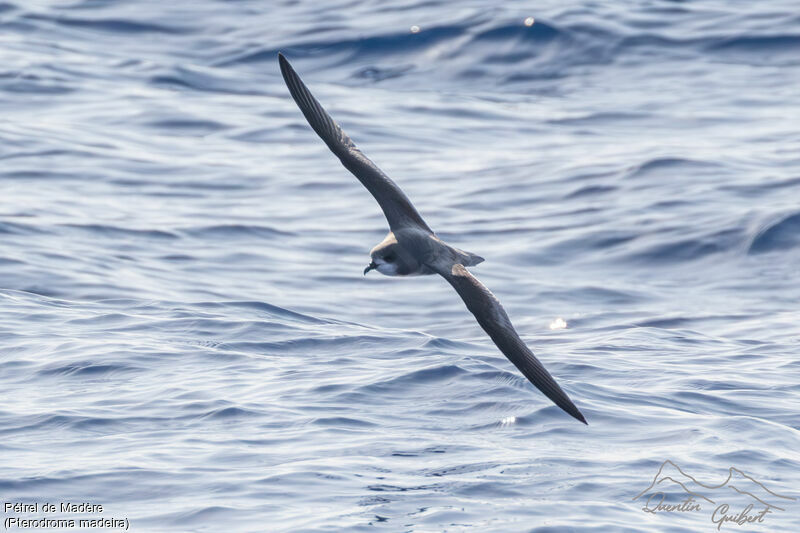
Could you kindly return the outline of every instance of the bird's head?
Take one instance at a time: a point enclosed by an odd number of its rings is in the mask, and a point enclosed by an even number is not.
[[[376,270],[381,273],[388,276],[395,276],[400,275],[399,271],[400,265],[399,249],[397,243],[396,242],[386,244],[382,243],[371,251],[371,261],[364,271],[365,276],[371,270]]]

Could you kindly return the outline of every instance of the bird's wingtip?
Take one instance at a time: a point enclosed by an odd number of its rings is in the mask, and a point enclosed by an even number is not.
[[[282,75],[287,84],[289,84],[289,79],[296,76],[293,69],[291,65],[282,52],[278,52],[278,57],[279,67]]]
[[[586,419],[583,414],[573,402],[564,393],[564,398],[557,402],[552,398],[551,399],[567,414],[579,421],[588,426],[588,423]]]

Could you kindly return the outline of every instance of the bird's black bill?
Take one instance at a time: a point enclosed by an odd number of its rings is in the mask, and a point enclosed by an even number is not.
[[[364,271],[364,275],[366,275],[369,271],[377,268],[377,264],[375,262],[371,262],[365,269]]]

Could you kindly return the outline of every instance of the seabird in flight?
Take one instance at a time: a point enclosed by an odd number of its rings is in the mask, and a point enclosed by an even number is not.
[[[374,269],[387,276],[403,276],[439,274],[452,285],[482,328],[497,346],[528,380],[559,407],[581,422],[587,423],[583,415],[518,335],[504,309],[496,297],[465,268],[481,263],[483,258],[475,254],[457,249],[440,240],[426,223],[400,188],[357,148],[351,139],[329,115],[311,93],[283,55],[278,53],[280,69],[290,92],[309,124],[341,162],[366,188],[379,204],[388,222],[390,231],[385,239],[371,250],[371,263],[364,269],[364,274]]]

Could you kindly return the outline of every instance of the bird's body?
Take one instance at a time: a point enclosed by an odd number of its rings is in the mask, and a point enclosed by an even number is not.
[[[435,274],[435,272],[417,259],[414,254],[410,252],[398,242],[393,232],[389,232],[385,238],[370,251],[371,263],[365,270],[364,274],[373,269],[387,276],[414,276]]]
[[[460,263],[466,266],[474,266],[483,261],[482,257],[452,247],[442,241],[432,233],[416,228],[405,228],[398,231],[398,236],[393,232],[389,232],[385,239],[371,250],[370,255],[372,260],[365,274],[370,270],[374,269],[387,276],[412,276],[436,274],[438,272],[431,265],[440,263],[444,265]]]
[[[370,251],[371,261],[364,271],[365,276],[372,269],[388,276],[410,276],[439,274],[450,283],[463,300],[480,325],[498,347],[529,381],[566,412],[580,421],[587,423],[582,414],[517,334],[508,316],[497,298],[465,268],[482,263],[483,257],[457,249],[438,238],[425,222],[399,187],[362,153],[316,100],[283,55],[279,54],[281,72],[292,96],[311,126],[343,164],[370,192],[383,210],[391,229],[384,240]]]

